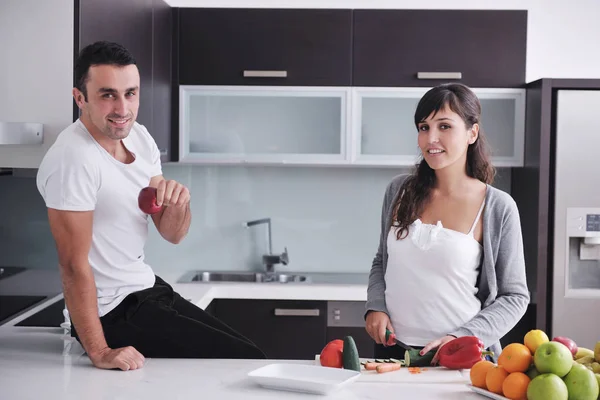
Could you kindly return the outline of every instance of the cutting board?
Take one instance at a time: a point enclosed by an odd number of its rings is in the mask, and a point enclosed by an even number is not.
[[[383,373],[378,373],[374,371],[361,370],[361,375],[357,380],[357,382],[392,383],[410,383],[414,384],[419,383],[429,384],[436,383],[468,383],[469,379],[464,377],[460,370],[451,370],[440,367],[429,367],[425,370],[417,374],[409,372],[408,368],[403,367],[399,370]]]
[[[452,370],[441,367],[430,367],[418,374],[410,373],[408,368],[403,367],[399,370],[383,373],[378,373],[375,371],[367,371],[361,368],[361,375],[355,382],[389,383],[410,383],[414,384],[419,383],[427,384],[436,383],[470,383],[469,370]],[[319,355],[315,356],[315,364],[320,365]],[[361,359],[362,363],[367,359]]]

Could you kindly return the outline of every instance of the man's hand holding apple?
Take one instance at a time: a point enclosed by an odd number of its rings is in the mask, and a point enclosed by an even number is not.
[[[174,180],[167,180],[163,179],[158,182],[156,197],[156,204],[159,206],[180,206],[178,207],[186,206],[190,201],[190,193],[187,187],[180,183]]]

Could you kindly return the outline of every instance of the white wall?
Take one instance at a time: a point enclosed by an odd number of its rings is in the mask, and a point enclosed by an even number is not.
[[[445,0],[166,0],[171,6],[188,7],[260,7],[283,8],[334,8],[445,9],[528,9],[528,33],[526,78],[528,82],[541,78],[600,78],[600,52],[596,51],[600,37],[600,25],[596,22],[600,14],[600,1],[596,0],[456,0],[450,2]],[[448,28],[452,29],[452,21],[448,21]],[[474,54],[472,59],[476,62],[478,54]]]
[[[74,4],[72,0],[0,0],[0,121],[15,122],[38,122],[44,124],[44,145],[14,146],[0,145],[0,167],[37,168],[43,156],[60,131],[72,122],[72,107],[73,101],[71,96],[73,61]]]

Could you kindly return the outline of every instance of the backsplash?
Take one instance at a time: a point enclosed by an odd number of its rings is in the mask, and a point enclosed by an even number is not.
[[[261,255],[267,251],[266,224],[245,229],[243,222],[268,217],[272,219],[272,245],[274,253],[281,253],[287,246],[290,262],[287,266],[276,266],[280,271],[327,272],[368,272],[378,244],[381,207],[385,188],[393,176],[409,170],[392,168],[223,166],[213,167],[168,164],[163,166],[164,177],[177,180],[189,187],[191,192],[192,224],[188,235],[180,245],[172,245],[161,238],[152,226],[146,249],[146,260],[156,271],[221,270],[242,270],[261,269]],[[35,186],[35,177],[0,176],[0,205],[4,215],[0,223],[0,265],[27,266],[37,268],[56,268],[57,260],[54,242],[50,233],[45,205]],[[495,186],[510,192],[510,169],[499,169]]]

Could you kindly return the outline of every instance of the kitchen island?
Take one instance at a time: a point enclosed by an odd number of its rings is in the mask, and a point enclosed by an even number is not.
[[[144,367],[135,371],[102,370],[94,367],[80,345],[60,328],[48,328],[1,326],[0,331],[0,398],[9,400],[22,399],[198,399],[214,398],[220,400],[237,399],[345,399],[380,399],[391,396],[407,399],[434,399],[455,400],[484,399],[467,388],[468,377],[463,370],[463,378],[451,383],[425,383],[425,372],[414,381],[394,382],[394,372],[387,373],[387,382],[364,381],[358,380],[327,396],[323,396],[266,389],[257,385],[246,376],[249,372],[272,363],[291,363],[314,364],[314,360],[297,361],[267,360],[152,359],[148,359]]]

